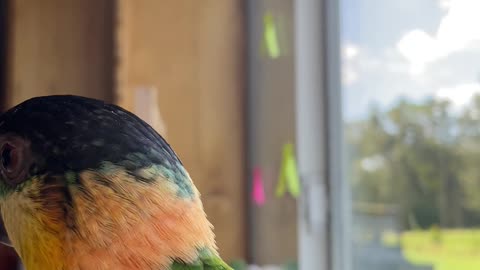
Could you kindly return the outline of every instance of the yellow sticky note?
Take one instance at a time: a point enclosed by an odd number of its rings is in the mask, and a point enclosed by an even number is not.
[[[280,47],[279,45],[277,31],[273,15],[270,12],[266,12],[263,17],[264,29],[263,37],[263,41],[267,50],[269,56],[274,59],[278,58],[280,55]]]

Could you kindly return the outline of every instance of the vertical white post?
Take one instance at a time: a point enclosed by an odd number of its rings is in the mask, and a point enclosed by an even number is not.
[[[324,31],[325,42],[324,43],[324,56],[325,90],[326,96],[324,105],[327,112],[327,128],[325,132],[327,135],[328,155],[327,160],[329,185],[330,221],[330,228],[331,270],[351,270],[353,261],[351,231],[351,227],[352,223],[351,218],[352,214],[351,187],[343,172],[346,167],[345,155],[345,145],[343,132],[342,97],[341,74],[341,64],[340,17],[339,0],[324,0],[325,4],[323,13],[325,26]]]
[[[344,167],[343,152],[343,122],[341,106],[340,61],[339,5],[337,0],[295,0],[295,13],[296,88],[297,124],[297,150],[300,174],[303,186],[303,193],[299,203],[299,270],[352,270],[351,241],[350,237],[351,213],[350,188],[342,172]]]
[[[299,270],[330,270],[330,263],[329,240],[328,234],[329,228],[328,212],[326,159],[327,155],[325,119],[326,115],[324,82],[325,78],[323,53],[324,49],[323,22],[322,16],[323,1],[319,0],[294,0],[295,17],[296,89],[296,102],[297,144],[298,167],[303,186],[302,193],[298,206],[299,234]]]

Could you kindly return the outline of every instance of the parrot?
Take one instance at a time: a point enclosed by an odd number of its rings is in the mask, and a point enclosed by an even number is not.
[[[29,98],[0,115],[0,241],[14,248],[26,270],[93,270],[97,269],[162,270],[233,270],[221,257],[215,241],[214,230],[205,213],[198,189],[177,155],[163,137],[148,124],[133,113],[121,107],[101,100],[75,95],[51,95]]]

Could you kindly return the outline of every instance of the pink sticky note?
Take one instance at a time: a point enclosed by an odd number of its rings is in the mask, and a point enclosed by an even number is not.
[[[260,168],[256,167],[253,171],[253,183],[252,194],[252,198],[255,203],[260,206],[264,204],[266,199],[265,200],[265,195],[262,172]]]

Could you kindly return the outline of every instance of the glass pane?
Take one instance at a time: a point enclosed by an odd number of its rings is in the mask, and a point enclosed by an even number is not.
[[[372,0],[341,0],[342,82],[345,132],[348,166],[346,171],[352,188],[353,214],[354,270],[397,269],[424,269],[449,270],[480,269],[480,95],[480,26],[480,0],[412,0],[394,1]]]

